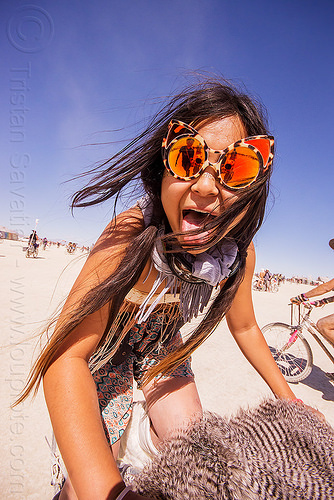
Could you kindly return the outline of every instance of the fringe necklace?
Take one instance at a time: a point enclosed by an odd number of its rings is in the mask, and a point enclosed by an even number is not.
[[[132,327],[146,322],[153,311],[161,313],[162,319],[161,335],[159,341],[164,342],[171,334],[171,326],[176,325],[179,329],[182,324],[189,322],[200,314],[208,304],[213,292],[219,285],[223,281],[235,273],[239,265],[239,259],[238,248],[234,240],[223,240],[213,247],[198,255],[192,255],[186,252],[177,254],[168,254],[164,252],[161,238],[164,234],[164,227],[161,227],[151,254],[152,265],[157,270],[158,274],[148,294],[139,293],[139,302],[131,300],[137,290],[131,290],[125,299],[114,322],[104,340],[90,360],[90,368],[94,372],[115,356],[121,347],[126,349],[126,339]],[[147,196],[137,202],[143,213],[145,226],[149,225],[152,215],[152,205]],[[163,285],[161,292],[156,292]]]

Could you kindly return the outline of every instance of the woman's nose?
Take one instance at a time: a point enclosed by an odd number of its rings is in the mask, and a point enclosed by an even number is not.
[[[192,190],[197,193],[201,196],[214,196],[218,195],[219,191],[217,184],[216,175],[213,169],[209,167],[209,168],[204,171],[200,176],[196,178],[194,183],[192,185]]]

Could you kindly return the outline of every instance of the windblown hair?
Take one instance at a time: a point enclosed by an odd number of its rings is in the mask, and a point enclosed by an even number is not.
[[[142,227],[132,238],[121,262],[114,272],[91,290],[83,297],[76,310],[64,321],[60,322],[32,369],[26,388],[18,401],[23,400],[35,386],[36,391],[47,369],[56,354],[59,347],[73,330],[88,316],[105,305],[110,303],[110,314],[100,346],[117,315],[126,295],[138,280],[150,255],[158,234],[159,228],[164,225],[167,233],[163,238],[172,252],[180,251],[175,234],[171,233],[169,225],[161,203],[161,185],[164,168],[161,153],[161,145],[171,119],[180,120],[195,127],[199,124],[210,123],[223,118],[234,116],[239,117],[248,136],[263,134],[268,134],[265,116],[262,106],[243,92],[223,79],[203,79],[171,98],[154,117],[143,132],[125,147],[101,165],[84,174],[89,176],[89,182],[79,191],[74,194],[71,208],[95,205],[113,198],[117,201],[119,195],[129,183],[141,180],[144,190],[151,200],[153,208],[152,218],[147,227]],[[239,191],[237,200],[205,226],[210,235],[210,247],[218,242],[222,237],[233,238],[237,244],[240,258],[240,265],[237,272],[227,280],[201,322],[183,345],[157,365],[149,370],[146,381],[175,368],[185,360],[215,329],[230,307],[237,290],[244,276],[247,249],[263,221],[271,171],[271,166],[264,175],[259,177],[250,187]],[[116,223],[110,229],[116,231]],[[199,248],[193,245],[193,249]]]

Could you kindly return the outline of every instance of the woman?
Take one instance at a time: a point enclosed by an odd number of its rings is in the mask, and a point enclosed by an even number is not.
[[[263,220],[273,159],[273,138],[268,134],[260,108],[246,95],[240,92],[225,81],[206,80],[185,90],[171,99],[140,136],[96,170],[87,185],[73,197],[73,208],[93,205],[118,195],[123,188],[141,180],[146,196],[133,207],[117,216],[101,235],[72,289],[52,335],[32,370],[29,382],[21,400],[43,379],[45,395],[53,427],[69,476],[60,494],[60,499],[124,498],[128,500],[143,498],[126,488],[115,464],[119,441],[129,419],[131,411],[133,376],[142,389],[147,402],[153,442],[157,443],[179,428],[201,417],[202,409],[190,364],[190,354],[209,336],[225,315],[231,332],[245,356],[267,383],[277,398],[296,400],[275,363],[255,319],[251,295],[255,256],[252,240]],[[183,344],[179,331],[180,326],[198,315],[207,306],[205,316]],[[186,170],[180,152],[191,140],[194,154]]]

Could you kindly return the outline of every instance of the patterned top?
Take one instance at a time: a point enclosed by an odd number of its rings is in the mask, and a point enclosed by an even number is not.
[[[127,336],[127,348],[131,347],[118,365],[110,361],[92,374],[96,384],[100,409],[107,438],[110,444],[115,443],[122,435],[130,418],[133,398],[133,384],[135,379],[140,389],[140,382],[143,375],[152,365],[157,363],[179,347],[183,343],[179,330],[174,330],[172,336],[165,341],[161,341],[161,333],[163,326],[163,316],[158,311],[151,314],[147,321],[133,327]],[[164,377],[193,377],[189,358],[183,363]]]

